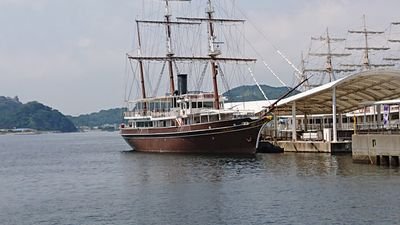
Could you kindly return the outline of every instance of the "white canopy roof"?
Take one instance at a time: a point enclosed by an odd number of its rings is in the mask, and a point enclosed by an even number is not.
[[[364,107],[366,103],[372,105],[376,102],[380,101],[391,100],[400,98],[400,70],[386,69],[382,70],[370,70],[354,74],[348,76],[326,84],[321,86],[287,98],[278,103],[276,111],[278,111],[282,114],[291,113],[291,109],[293,102],[296,102],[296,110],[307,114],[328,114],[332,113],[332,94],[333,88],[336,88],[337,113],[344,113],[353,111],[360,108]]]

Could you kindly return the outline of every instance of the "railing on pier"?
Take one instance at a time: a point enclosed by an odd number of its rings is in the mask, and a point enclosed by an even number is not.
[[[363,125],[356,125],[356,130],[354,130],[354,123],[352,128],[349,123],[346,125],[337,130],[337,136],[339,141],[348,141],[352,140],[352,135],[355,134],[400,134],[400,124],[391,124],[390,126],[384,125],[379,126],[375,124]],[[333,130],[332,127],[322,126],[317,127],[315,126],[308,126],[306,131],[301,125],[296,131],[297,138],[296,139],[300,141],[326,141],[326,137],[324,133],[324,128],[327,129]],[[290,127],[282,126],[277,129],[276,131],[274,127],[269,127],[265,128],[262,132],[262,139],[268,140],[283,141],[289,141],[293,139],[292,135],[292,131]],[[332,137],[327,139],[332,140]],[[329,134],[332,135],[332,133]]]

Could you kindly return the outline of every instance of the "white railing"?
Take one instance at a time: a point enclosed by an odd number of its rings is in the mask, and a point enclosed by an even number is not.
[[[124,117],[126,118],[143,117],[162,118],[160,117],[171,117],[179,115],[179,110],[172,110],[168,111],[161,111],[163,112],[157,111],[128,111],[124,113]]]

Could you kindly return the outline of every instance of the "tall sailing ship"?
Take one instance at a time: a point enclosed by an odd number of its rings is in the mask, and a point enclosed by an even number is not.
[[[255,154],[261,127],[271,119],[265,111],[258,112],[228,109],[224,107],[225,98],[218,91],[218,77],[223,76],[222,63],[254,63],[255,59],[235,57],[224,57],[219,47],[222,43],[217,41],[216,26],[225,23],[243,23],[244,20],[216,18],[214,8],[211,0],[207,0],[207,6],[205,17],[179,17],[173,18],[170,12],[170,5],[173,0],[164,0],[166,13],[163,20],[136,20],[138,52],[136,56],[128,54],[129,61],[135,61],[138,68],[141,93],[140,99],[129,102],[131,106],[125,111],[124,118],[127,124],[122,124],[120,128],[122,137],[134,150],[144,152],[157,152],[231,154]],[[207,54],[202,56],[179,56],[174,53],[172,38],[172,27],[181,25],[188,26],[202,25],[207,26],[208,47]],[[143,41],[140,24],[157,24],[165,27],[165,37],[158,41],[166,42],[166,54],[161,56],[151,56],[142,54]],[[169,92],[161,96],[149,97],[147,91],[145,81],[149,74],[146,74],[144,65],[147,61],[163,63],[162,70],[166,67],[168,74]],[[203,72],[206,73],[206,68],[210,66],[212,91],[188,90],[188,80],[193,75],[181,73],[178,67],[177,62],[202,62],[206,65]],[[177,90],[174,86],[177,79]],[[202,75],[201,80],[207,78]],[[181,3],[189,0],[180,0]]]

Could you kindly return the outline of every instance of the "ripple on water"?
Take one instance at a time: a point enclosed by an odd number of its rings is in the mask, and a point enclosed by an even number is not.
[[[79,133],[75,134],[50,134],[26,136],[0,136],[0,218],[3,224],[266,224],[270,223],[289,224],[389,224],[398,223],[399,202],[400,198],[396,193],[400,182],[399,170],[360,164],[353,164],[350,155],[306,154],[262,154],[248,158],[224,156],[165,154],[150,154],[126,152],[129,148],[116,133]]]

